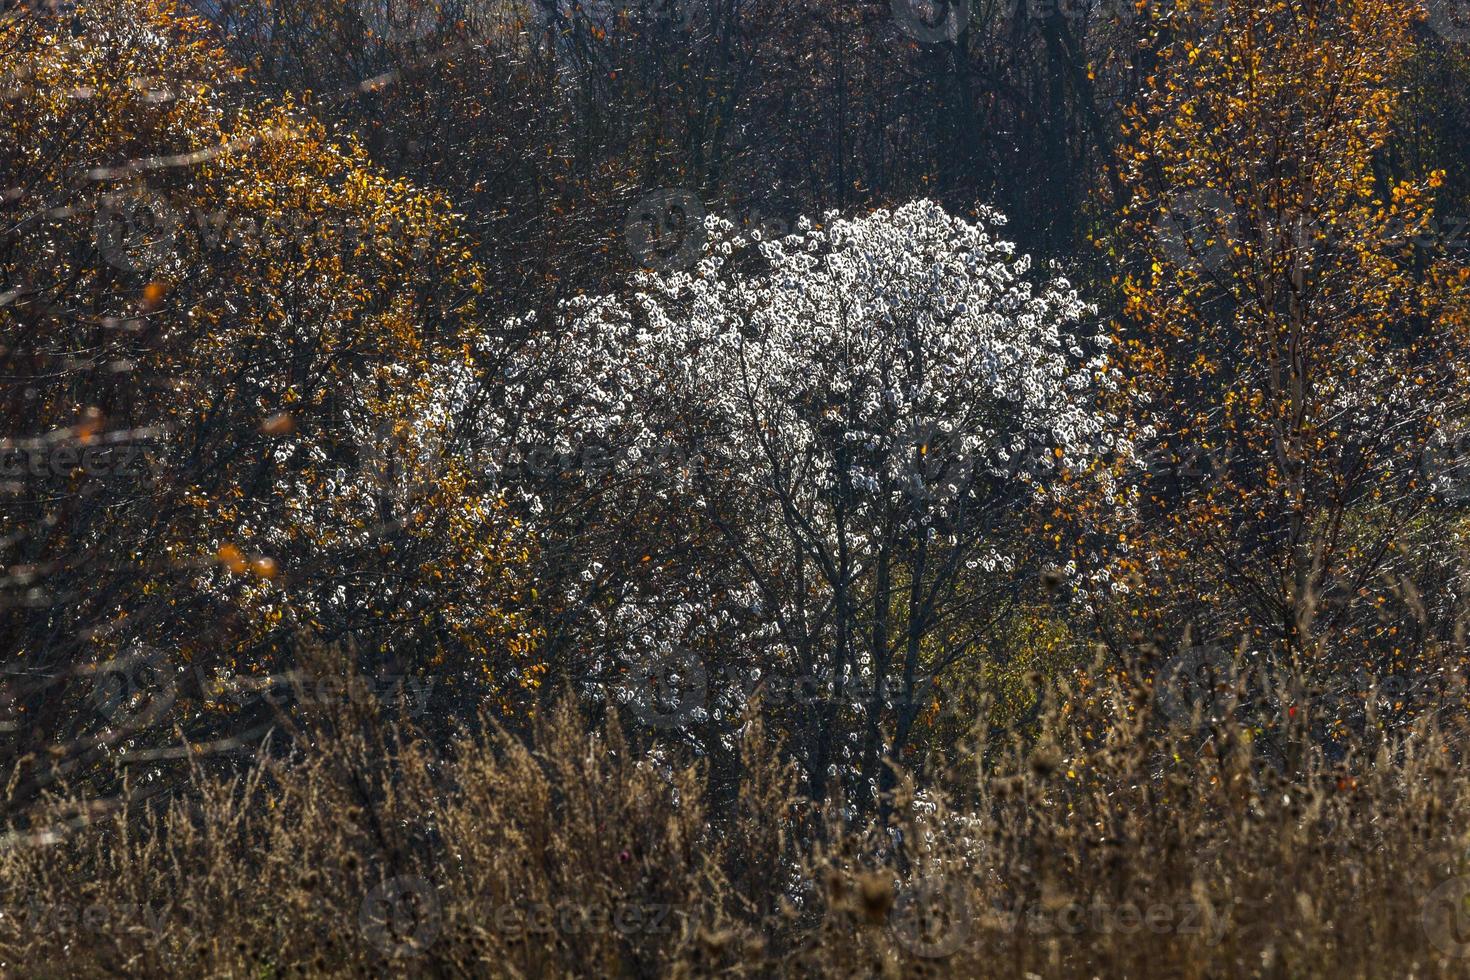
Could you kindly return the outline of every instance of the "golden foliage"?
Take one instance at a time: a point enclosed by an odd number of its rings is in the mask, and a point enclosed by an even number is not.
[[[1153,408],[1146,421],[1155,430],[1139,523],[1130,533],[1139,601],[1164,599],[1177,618],[1212,632],[1242,631],[1259,640],[1304,650],[1326,633],[1359,635],[1362,619],[1345,613],[1388,565],[1395,536],[1430,500],[1419,462],[1445,412],[1464,401],[1467,325],[1464,277],[1442,253],[1417,251],[1412,242],[1431,226],[1437,172],[1395,179],[1385,175],[1383,155],[1400,97],[1399,75],[1413,51],[1413,10],[1380,0],[1257,4],[1204,0],[1188,9],[1155,14],[1149,42],[1158,59],[1145,96],[1125,124],[1123,230],[1113,243],[1137,257],[1114,279],[1124,297],[1118,332],[1120,365]],[[1375,515],[1368,534],[1352,534],[1352,513]]]

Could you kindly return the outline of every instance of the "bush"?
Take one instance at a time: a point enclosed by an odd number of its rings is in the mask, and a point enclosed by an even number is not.
[[[8,970],[65,961],[68,975],[402,975],[406,976],[961,975],[996,976],[1455,975],[1470,946],[1461,942],[1462,899],[1470,892],[1466,795],[1454,777],[1464,720],[1441,711],[1398,734],[1363,736],[1333,765],[1302,725],[1285,732],[1287,765],[1265,759],[1230,713],[1172,715],[1149,690],[1113,683],[1089,690],[1049,687],[1034,734],[977,732],[952,762],[949,796],[921,788],[900,772],[883,817],[844,823],[840,801],[818,809],[797,797],[795,773],[755,714],[741,730],[741,783],[732,807],[712,807],[703,763],[629,748],[614,718],[598,731],[568,702],[539,718],[524,738],[499,730],[463,735],[443,754],[377,708],[349,704],[300,719],[294,750],[263,755],[245,772],[223,779],[196,765],[186,789],[166,798],[137,792],[126,807],[56,795],[49,816],[8,837],[0,864],[0,885],[13,899],[0,922],[0,958]]]

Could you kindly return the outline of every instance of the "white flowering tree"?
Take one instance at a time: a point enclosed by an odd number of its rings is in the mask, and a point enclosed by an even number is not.
[[[1083,329],[1088,308],[1064,280],[1033,285],[1029,260],[993,234],[1003,219],[990,211],[971,223],[924,200],[851,221],[830,215],[777,242],[741,238],[730,225],[710,218],[708,252],[692,272],[637,276],[632,297],[585,299],[564,308],[560,323],[527,346],[508,373],[519,382],[520,429],[572,456],[590,441],[612,449],[600,474],[581,467],[584,479],[629,478],[687,506],[690,534],[714,534],[728,565],[698,571],[709,584],[659,623],[648,600],[623,607],[640,622],[627,636],[626,657],[679,654],[664,687],[696,679],[702,702],[676,717],[691,724],[730,710],[759,680],[781,685],[810,790],[821,799],[840,775],[869,800],[886,757],[903,751],[920,713],[934,700],[933,680],[963,659],[983,656],[991,630],[1042,542],[1027,532],[1037,505],[1064,503],[1084,478],[1107,481],[1105,460],[1128,450],[1113,444],[1112,420],[1097,408],[1099,389],[1111,385],[1101,339]],[[743,652],[732,685],[716,679],[704,631],[740,624]],[[720,601],[722,615],[700,615],[699,601]]]

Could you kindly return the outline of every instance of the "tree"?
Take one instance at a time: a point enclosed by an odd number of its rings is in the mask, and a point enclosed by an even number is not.
[[[956,664],[983,658],[1018,584],[1049,552],[1028,530],[1028,518],[1098,485],[1110,492],[1116,421],[1096,408],[1098,394],[1114,384],[1103,363],[1108,339],[1090,336],[1081,323],[1088,309],[1065,279],[1032,285],[1029,260],[994,235],[1004,219],[986,210],[975,224],[949,215],[929,201],[848,221],[833,213],[779,241],[746,239],[729,222],[707,221],[712,239],[695,271],[639,275],[632,298],[589,297],[567,305],[555,329],[540,331],[518,358],[509,397],[529,409],[500,430],[570,452],[592,441],[610,448],[614,473],[637,474],[639,461],[672,457],[677,465],[658,467],[672,496],[683,501],[690,539],[713,534],[727,563],[689,576],[712,587],[657,615],[643,614],[612,656],[638,674],[708,679],[708,698],[683,703],[674,727],[710,733],[703,723],[738,711],[744,695],[759,686],[777,694],[814,799],[847,782],[861,803],[871,803],[887,766],[909,743],[918,717],[939,695],[933,682]],[[618,608],[626,613],[657,597],[634,592]]]
[[[221,672],[262,680],[292,666],[298,635],[357,646],[367,671],[436,672],[466,683],[471,715],[479,696],[525,666],[531,636],[515,613],[526,546],[494,495],[459,464],[457,435],[435,406],[441,385],[460,363],[483,279],[444,199],[373,171],[359,146],[339,146],[289,102],[259,106],[238,97],[241,77],[204,38],[201,25],[165,3],[115,0],[56,17],[26,14],[0,23],[0,76],[19,82],[0,122],[0,183],[7,191],[0,255],[6,535],[1,543],[8,739],[0,760],[26,796],[63,772],[78,772],[141,735],[229,743],[241,724],[213,684]]]
[[[1399,181],[1385,177],[1381,158],[1400,104],[1399,73],[1412,52],[1413,10],[1377,0],[1253,5],[1207,0],[1198,9],[1156,16],[1152,43],[1160,61],[1149,93],[1129,119],[1125,148],[1126,227],[1113,243],[1135,257],[1118,277],[1125,301],[1119,323],[1118,364],[1152,407],[1141,424],[1154,427],[1144,504],[1132,535],[1140,591],[1127,629],[1199,638],[1244,636],[1258,656],[1366,655],[1376,673],[1448,638],[1453,616],[1420,623],[1394,595],[1413,570],[1406,543],[1428,544],[1444,533],[1453,514],[1442,507],[1443,475],[1425,471],[1437,431],[1459,418],[1465,396],[1465,270],[1427,239],[1438,172]]]

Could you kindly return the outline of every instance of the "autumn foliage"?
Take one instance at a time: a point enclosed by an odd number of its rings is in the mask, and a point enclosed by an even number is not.
[[[1446,257],[1442,241],[1429,241],[1441,172],[1400,179],[1376,166],[1400,106],[1398,79],[1411,52],[1413,13],[1391,3],[1290,4],[1264,10],[1207,2],[1200,12],[1158,24],[1161,65],[1128,122],[1122,165],[1132,196],[1123,212],[1134,261],[1120,278],[1124,301],[1119,332],[1128,372],[1155,408],[1137,423],[1156,439],[1142,505],[1139,550],[1130,560],[1150,601],[1162,599],[1200,635],[1242,634],[1270,649],[1301,655],[1349,648],[1399,664],[1445,640],[1454,612],[1436,607],[1432,621],[1409,628],[1394,593],[1398,580],[1440,574],[1423,548],[1456,519],[1435,506],[1438,474],[1426,467],[1437,434],[1458,423],[1465,397],[1466,296],[1462,265]]]
[[[0,973],[74,956],[77,975],[912,975],[1456,975],[1465,954],[1466,521],[1470,499],[1469,25],[1454,4],[1340,0],[1077,3],[466,0],[97,0],[7,5],[0,23],[0,888],[31,905],[0,908]],[[99,930],[79,911],[101,906],[119,921]]]

